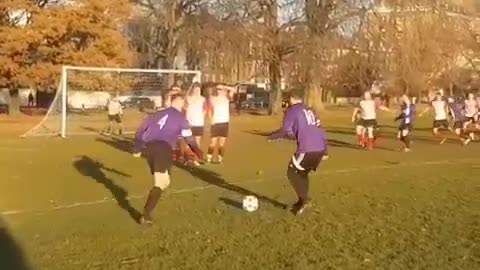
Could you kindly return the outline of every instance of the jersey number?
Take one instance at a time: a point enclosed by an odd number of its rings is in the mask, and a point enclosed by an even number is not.
[[[317,125],[316,117],[315,117],[314,113],[310,110],[304,110],[304,112],[306,119],[308,125]]]
[[[160,130],[164,128],[162,127],[164,127],[166,123],[168,118],[168,114],[164,116],[158,121],[157,125],[158,123],[159,127]]]

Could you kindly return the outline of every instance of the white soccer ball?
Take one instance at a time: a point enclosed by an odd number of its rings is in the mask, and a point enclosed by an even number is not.
[[[244,197],[242,204],[243,209],[248,212],[253,212],[257,210],[258,208],[258,201],[257,197],[250,195]]]

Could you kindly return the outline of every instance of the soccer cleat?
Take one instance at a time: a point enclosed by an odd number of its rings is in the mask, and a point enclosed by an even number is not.
[[[447,141],[447,138],[443,138],[440,142],[439,144],[442,145]]]
[[[463,142],[463,146],[464,146],[468,145],[471,141],[470,137],[469,139],[465,139]]]
[[[211,155],[207,155],[206,162],[208,163],[212,163],[212,156]]]
[[[299,216],[299,215],[303,214],[303,212],[311,205],[307,202],[305,203],[304,203],[300,205],[294,209],[293,208],[292,212],[295,216]]]
[[[141,225],[151,225],[153,224],[153,220],[151,218],[144,216],[143,215],[140,219],[140,221],[139,221]]]
[[[409,148],[404,148],[403,151],[407,153],[408,152],[409,152],[413,151]]]

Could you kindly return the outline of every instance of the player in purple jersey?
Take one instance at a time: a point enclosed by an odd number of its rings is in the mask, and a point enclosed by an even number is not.
[[[196,142],[189,125],[182,111],[186,101],[182,95],[173,95],[170,99],[170,107],[155,113],[146,119],[138,129],[135,136],[134,147],[134,156],[139,158],[143,149],[151,173],[154,177],[154,185],[150,191],[144,209],[144,213],[139,223],[146,224],[152,224],[152,219],[151,214],[157,204],[163,190],[164,190],[170,185],[170,168],[172,164],[172,150],[176,147],[178,137],[182,136],[191,149],[199,158],[203,157],[202,152]]]
[[[456,134],[463,145],[467,145],[471,140],[468,136],[464,131],[465,122],[467,122],[467,118],[465,112],[465,104],[464,100],[459,96],[456,101],[453,97],[448,97],[448,103],[450,115],[453,122],[453,130],[455,134]]]
[[[308,205],[309,200],[308,196],[309,190],[309,173],[317,169],[322,159],[326,159],[327,145],[324,131],[320,126],[320,122],[313,112],[309,109],[305,107],[302,101],[303,94],[295,91],[291,94],[290,99],[291,105],[287,111],[284,119],[282,128],[271,135],[269,140],[284,138],[295,139],[297,142],[297,149],[288,166],[287,172],[287,176],[298,197],[298,201],[292,206],[291,211],[296,215],[302,214]]]
[[[412,131],[413,127],[413,122],[415,115],[415,104],[411,103],[409,96],[405,94],[400,98],[402,99],[401,112],[399,116],[394,120],[396,121],[400,120],[401,121],[398,128],[398,138],[404,145],[401,150],[405,152],[411,152],[411,144],[410,135]]]

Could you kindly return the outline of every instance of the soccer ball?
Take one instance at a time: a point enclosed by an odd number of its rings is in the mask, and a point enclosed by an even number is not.
[[[243,209],[248,212],[253,212],[257,210],[258,208],[258,201],[257,197],[250,195],[244,197],[242,204]]]

